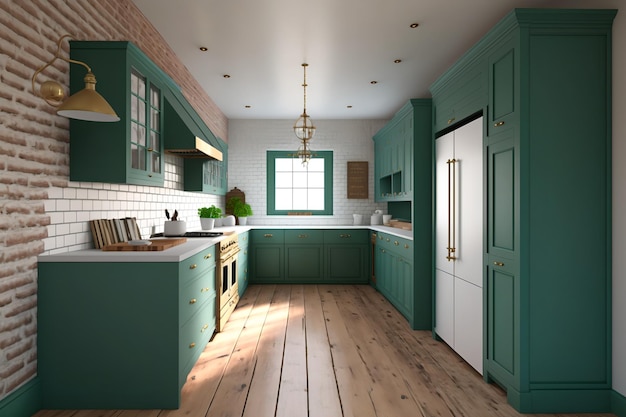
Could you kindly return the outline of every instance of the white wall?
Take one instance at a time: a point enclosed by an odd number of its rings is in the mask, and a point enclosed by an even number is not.
[[[386,210],[386,204],[374,203],[374,185],[373,181],[374,157],[373,135],[385,125],[386,120],[315,120],[317,131],[311,142],[312,151],[333,150],[334,173],[333,196],[333,216],[267,216],[266,181],[266,150],[298,150],[299,142],[293,132],[293,125],[298,112],[293,120],[229,120],[229,189],[236,187],[245,193],[247,203],[251,204],[254,214],[249,220],[249,224],[287,224],[310,225],[322,224],[347,225],[353,222],[352,213],[362,214],[369,222],[369,215],[376,209]],[[369,199],[347,199],[347,161],[369,161]]]

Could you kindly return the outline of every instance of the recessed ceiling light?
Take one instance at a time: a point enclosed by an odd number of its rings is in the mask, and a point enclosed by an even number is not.
[[[410,28],[416,28],[420,25],[417,23],[412,23],[410,26]]]
[[[396,59],[392,62],[396,63],[400,63],[403,61],[400,59]]]
[[[353,109],[351,108],[354,106],[350,105],[345,106],[349,109]]]
[[[206,47],[200,47],[200,49],[199,47],[200,51],[204,52],[208,51],[208,48]]]
[[[223,78],[227,78],[227,79],[232,77],[228,74],[225,74],[224,73]]]
[[[372,84],[373,85],[378,83],[379,82],[374,80],[369,82],[371,83],[369,84]]]
[[[246,110],[247,109],[250,109],[251,107],[251,105],[245,105]]]

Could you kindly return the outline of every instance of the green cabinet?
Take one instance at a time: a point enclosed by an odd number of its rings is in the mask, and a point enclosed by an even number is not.
[[[369,266],[370,262],[369,243],[369,234],[368,230],[362,229],[338,229],[334,230],[324,230],[325,276],[326,281],[330,283],[343,283],[366,284],[369,282]]]
[[[242,297],[248,285],[250,277],[249,258],[250,244],[250,233],[248,232],[238,233],[238,242],[240,250],[237,261],[237,275],[239,296]]]
[[[423,100],[415,99],[407,102],[381,130],[374,135],[375,161],[374,167],[375,193],[375,201],[411,201],[413,197],[415,180],[414,175],[414,143],[429,140],[431,120],[430,111],[430,100]],[[426,102],[429,109],[428,117],[424,118],[419,109]],[[424,136],[424,127],[428,134]]]
[[[89,63],[98,77],[98,90],[105,96],[120,118],[120,122],[95,124],[91,122],[71,119],[70,124],[70,180],[75,181],[85,181],[162,186],[164,179],[164,151],[163,122],[164,92],[174,83],[136,47],[128,42],[97,42],[71,41],[71,58]],[[71,92],[84,88],[83,71],[71,71],[70,82]]]
[[[255,283],[367,283],[369,279],[369,235],[367,229],[252,229],[251,234],[251,281]]]
[[[606,412],[610,410],[611,374],[611,28],[616,10],[587,10],[515,9],[500,22],[433,86],[433,102],[442,103],[439,95],[450,80],[461,79],[481,62],[488,79],[487,97],[467,113],[482,111],[487,118],[483,149],[486,160],[484,169],[485,227],[483,237],[484,257],[484,377],[505,387],[509,401],[518,411],[526,413],[561,412],[565,413]],[[435,118],[436,130],[444,129],[441,122]]]
[[[377,232],[377,236],[375,256],[375,265],[376,287],[409,321],[413,327],[415,292],[413,266],[413,241],[385,233]]]
[[[250,281],[255,284],[264,283],[285,283],[284,266],[284,230],[280,229],[252,229],[250,232],[250,248],[251,256],[250,260],[251,274]]]
[[[312,229],[296,230],[289,229],[284,231],[285,235],[285,273],[286,277],[289,282],[320,282],[323,278],[324,252],[324,231]]]
[[[211,246],[180,262],[50,262],[40,259],[38,289],[38,375],[41,385],[42,407],[49,409],[178,409],[180,403],[180,392],[190,371],[215,330],[216,309],[215,274],[215,249]]]
[[[190,158],[185,160],[183,170],[184,175],[183,188],[186,191],[195,191],[210,194],[225,195],[227,191],[227,145],[218,139],[219,143],[223,144],[223,161],[213,159],[195,158]]]

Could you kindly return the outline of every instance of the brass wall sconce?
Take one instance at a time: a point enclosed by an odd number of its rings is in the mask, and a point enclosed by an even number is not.
[[[115,122],[120,120],[120,119],[108,102],[95,90],[96,79],[90,68],[86,63],[61,56],[61,44],[64,38],[72,37],[69,35],[63,35],[57,42],[57,50],[53,59],[48,62],[37,70],[32,77],[32,85],[33,93],[42,98],[50,105],[58,108],[57,115],[80,120],[103,122]],[[85,88],[65,99],[65,95],[63,87],[57,81],[46,81],[42,83],[38,93],[35,87],[37,76],[48,67],[52,65],[58,58],[71,64],[79,64],[86,68],[87,72],[84,79],[85,84]]]

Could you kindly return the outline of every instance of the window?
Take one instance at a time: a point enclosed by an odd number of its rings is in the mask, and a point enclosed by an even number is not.
[[[285,151],[267,151],[267,177],[268,181],[267,202],[267,215],[286,215],[292,213],[305,213],[313,215],[332,215],[333,200],[332,202],[333,156],[332,151],[316,151],[307,166],[303,166],[298,158],[293,156],[293,152]]]

